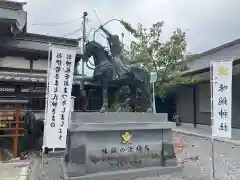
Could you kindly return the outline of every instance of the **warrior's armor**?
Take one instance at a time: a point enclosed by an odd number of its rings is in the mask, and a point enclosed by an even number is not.
[[[117,56],[121,54],[121,44],[119,38],[119,36],[118,35],[114,35],[112,34],[108,31],[102,26],[101,27],[102,31],[107,35],[107,39],[110,47],[111,53],[113,57]]]
[[[128,71],[128,68],[124,66],[123,62],[122,64],[121,55],[121,44],[119,38],[119,36],[118,35],[114,35],[112,34],[108,31],[102,26],[100,27],[103,32],[107,35],[107,39],[109,44],[110,50],[114,60],[114,62],[116,65],[117,72],[120,76]]]

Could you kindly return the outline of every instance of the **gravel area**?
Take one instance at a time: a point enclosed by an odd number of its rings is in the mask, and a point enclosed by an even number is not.
[[[193,136],[188,136],[180,134],[174,133],[174,137],[180,138],[184,140],[185,147],[182,153],[177,155],[181,160],[185,159],[184,162],[184,173],[190,176],[194,177],[198,179],[212,179],[212,152],[211,154],[212,148],[212,144],[211,140],[197,137]],[[215,151],[214,155],[215,167],[215,171],[216,179],[229,180],[240,180],[240,146],[236,146],[226,143],[215,141],[214,144]]]
[[[212,170],[211,140],[206,139],[193,136],[188,136],[174,132],[173,137],[174,141],[180,143],[182,148],[177,148],[177,156],[180,162],[184,163],[184,167],[183,172],[169,175],[164,175],[160,177],[153,177],[139,178],[135,180],[211,180]],[[216,180],[240,180],[240,146],[236,146],[221,142],[215,142],[215,168]],[[59,180],[63,179],[60,166],[60,160],[56,158],[45,157],[43,180]],[[28,180],[39,180],[41,173],[41,167],[40,169],[41,160],[37,159],[32,166],[32,170]]]

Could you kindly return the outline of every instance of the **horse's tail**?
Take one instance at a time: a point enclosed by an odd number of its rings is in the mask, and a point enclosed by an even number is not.
[[[144,84],[150,84],[150,81],[151,77],[150,73],[144,70],[143,69],[144,74],[143,72],[143,78]]]
[[[131,66],[131,70],[136,81],[137,80],[138,80],[144,83],[144,84],[150,82],[150,77],[147,72],[148,71],[146,71],[143,69],[137,66],[133,66],[132,68]]]
[[[147,73],[146,77],[146,81],[144,81],[148,84],[150,84],[150,82],[151,76],[149,72],[145,72]]]

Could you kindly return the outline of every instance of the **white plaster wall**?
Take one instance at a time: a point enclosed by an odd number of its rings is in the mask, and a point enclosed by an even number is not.
[[[22,57],[16,57],[6,56],[8,57],[0,58],[0,67],[2,67],[17,68],[22,69],[30,69],[30,60],[28,60]],[[33,69],[36,70],[47,70],[47,59],[40,59],[36,61],[33,61]]]
[[[21,57],[16,57],[6,56],[8,57],[0,58],[0,67],[8,67],[13,68],[28,69],[30,68],[30,61],[27,60]]]
[[[47,70],[48,62],[47,61],[49,60],[45,59],[40,59],[36,61],[33,61],[33,69],[36,70]]]
[[[18,68],[19,69],[30,69],[30,60],[28,60],[22,57],[16,57],[6,56],[8,57],[0,58],[0,67]],[[49,60],[45,59],[38,59],[33,61],[33,69],[36,70],[47,70],[48,63],[47,61]],[[87,76],[90,77],[93,75],[93,70],[90,69],[85,65],[84,71]],[[78,66],[79,67],[79,71],[80,75],[82,73],[81,70],[82,65],[80,62]]]

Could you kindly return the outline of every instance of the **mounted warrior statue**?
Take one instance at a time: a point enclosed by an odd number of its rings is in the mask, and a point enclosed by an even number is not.
[[[131,104],[136,102],[136,96],[137,90],[141,90],[142,93],[148,101],[148,106],[147,112],[152,112],[152,97],[150,79],[150,75],[145,69],[140,67],[136,64],[131,64],[131,65],[123,63],[123,60],[121,56],[121,44],[118,35],[113,35],[102,26],[99,28],[107,35],[107,39],[109,44],[111,54],[100,44],[95,41],[91,41],[87,42],[85,46],[85,50],[83,54],[83,61],[87,64],[89,61],[90,56],[93,58],[95,69],[94,67],[93,80],[92,78],[93,83],[100,84],[103,89],[103,104],[100,112],[106,112],[108,105],[108,86],[116,86],[120,89],[123,87],[128,87],[130,91],[129,97],[125,101],[124,106],[127,104]]]

